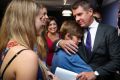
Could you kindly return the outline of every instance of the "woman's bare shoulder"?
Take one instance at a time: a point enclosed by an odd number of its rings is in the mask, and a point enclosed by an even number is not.
[[[29,49],[27,50],[25,50],[20,53],[16,59],[14,67],[15,66],[16,66],[15,71],[17,72],[15,73],[19,75],[17,77],[21,80],[25,79],[30,80],[31,80],[37,76],[38,68],[38,58],[37,54],[33,51]]]

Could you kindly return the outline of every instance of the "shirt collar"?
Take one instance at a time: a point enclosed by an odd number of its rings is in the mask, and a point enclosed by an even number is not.
[[[94,19],[92,23],[89,27],[90,28],[95,28],[97,26],[98,22]]]

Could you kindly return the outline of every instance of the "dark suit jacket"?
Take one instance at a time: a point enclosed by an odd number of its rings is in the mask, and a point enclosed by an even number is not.
[[[113,75],[117,69],[118,70],[120,67],[120,38],[118,36],[117,29],[114,27],[102,24],[99,24],[95,38],[93,49],[92,53],[91,54],[90,58],[88,58],[88,55],[86,51],[84,46],[84,42],[81,43],[83,43],[83,47],[79,47],[79,51],[78,49],[79,55],[94,69],[92,70],[99,71],[97,72],[101,75],[97,78],[101,80],[100,78],[102,78],[102,80],[115,80],[113,76]]]

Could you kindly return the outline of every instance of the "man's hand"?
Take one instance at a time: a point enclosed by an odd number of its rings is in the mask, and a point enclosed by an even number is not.
[[[78,50],[77,51],[78,47],[74,42],[75,41],[69,40],[62,40],[57,44],[62,48],[68,53],[76,53]]]
[[[83,80],[96,80],[96,76],[95,76],[94,72],[81,72],[81,73],[77,75],[77,79],[80,80],[78,79]]]

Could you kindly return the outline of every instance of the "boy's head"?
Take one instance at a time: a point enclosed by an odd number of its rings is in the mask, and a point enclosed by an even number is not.
[[[78,43],[81,39],[80,39],[83,35],[83,30],[75,21],[71,20],[67,21],[64,21],[60,29],[60,31],[62,39],[67,39],[68,40],[72,39],[77,45]]]

